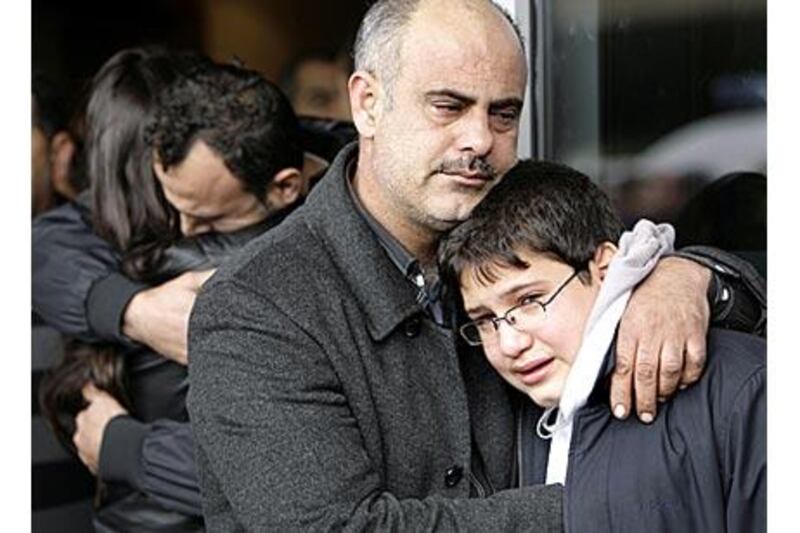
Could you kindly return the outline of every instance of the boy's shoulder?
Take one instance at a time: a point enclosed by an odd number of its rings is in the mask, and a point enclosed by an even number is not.
[[[722,374],[729,380],[734,382],[730,385],[749,379],[752,375],[766,370],[766,340],[762,337],[735,331],[716,328],[710,328],[707,338],[707,367],[705,373],[710,377],[716,374]]]
[[[673,402],[678,409],[687,403],[693,404],[696,408],[698,403],[707,404],[713,414],[713,420],[724,425],[733,413],[743,409],[748,410],[760,395],[764,394],[766,386],[766,340],[760,337],[735,331],[711,328],[707,337],[707,363],[703,374],[698,382],[685,391],[679,392]]]

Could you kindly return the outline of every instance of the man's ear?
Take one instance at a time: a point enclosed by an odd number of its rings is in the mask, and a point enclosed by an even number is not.
[[[266,204],[271,208],[277,211],[289,206],[303,196],[305,188],[305,179],[299,169],[291,167],[280,170],[273,178],[267,188],[266,197]]]
[[[359,70],[353,73],[350,77],[348,83],[348,89],[353,121],[361,137],[370,138],[374,137],[378,101],[380,90],[380,85],[377,79],[368,72]]]
[[[152,158],[153,170],[156,175],[158,179],[163,179],[166,173],[157,150],[153,149],[152,152]]]
[[[80,191],[76,191],[70,181],[70,173],[72,161],[76,148],[71,136],[65,131],[59,131],[52,138],[50,142],[50,159],[52,188],[65,198],[70,199],[74,199]]]
[[[593,280],[602,281],[606,274],[608,266],[619,248],[613,243],[606,240],[597,247],[593,258],[589,265],[590,272]]]

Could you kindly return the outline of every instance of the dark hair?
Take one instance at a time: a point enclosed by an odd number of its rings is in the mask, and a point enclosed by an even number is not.
[[[34,69],[32,77],[31,91],[32,97],[32,125],[43,132],[45,136],[49,139],[59,131],[68,129],[68,108],[66,99],[53,80],[48,77],[41,71]]]
[[[158,264],[162,250],[180,236],[176,213],[166,200],[154,174],[152,152],[145,135],[148,124],[154,120],[159,95],[192,67],[209,61],[201,56],[189,53],[172,53],[160,48],[132,48],[117,53],[103,65],[93,80],[86,113],[86,155],[92,191],[94,225],[98,234],[110,242],[122,255],[122,271],[134,279],[143,279]]]
[[[352,70],[352,59],[348,54],[335,50],[319,48],[303,51],[293,56],[291,60],[284,65],[278,78],[280,88],[290,100],[294,100],[297,95],[298,88],[297,81],[297,76],[299,68],[307,62],[314,61],[333,64],[341,64],[343,70],[349,71]]]
[[[247,190],[263,201],[270,181],[280,170],[291,167],[302,169],[303,153],[299,137],[298,121],[287,99],[275,85],[269,82],[256,72],[232,65],[216,65],[209,69],[200,69],[180,80],[162,94],[156,119],[148,130],[148,139],[156,151],[165,170],[179,163],[185,158],[195,141],[201,140],[220,156],[231,173],[243,182]]]
[[[167,202],[153,172],[152,148],[146,144],[145,131],[154,114],[158,94],[194,65],[208,61],[200,56],[187,53],[175,54],[159,48],[135,48],[121,51],[106,62],[94,77],[90,88],[84,123],[86,131],[86,157],[90,177],[95,231],[111,243],[122,255],[122,271],[135,279],[147,279],[155,273],[163,251],[180,236],[175,212]],[[63,360],[48,373],[41,385],[39,398],[43,414],[61,442],[75,452],[70,436],[74,431],[74,417],[86,406],[81,390],[88,381],[112,395],[130,411],[132,406],[126,394],[124,359],[113,344],[89,345],[77,340],[66,343]]]
[[[498,279],[494,267],[499,265],[524,268],[529,265],[517,255],[520,250],[546,254],[579,270],[583,270],[594,255],[597,246],[606,241],[617,242],[623,230],[622,222],[614,210],[608,197],[584,174],[559,163],[527,160],[519,162],[474,210],[470,217],[440,242],[439,259],[444,274],[450,283],[456,283],[466,268],[475,268],[477,278],[483,282],[492,282]]]
[[[60,132],[67,132],[75,146],[75,150],[70,161],[68,180],[72,188],[76,193],[85,189],[88,185],[84,163],[83,148],[83,132],[81,128],[83,115],[81,101],[71,95],[65,94],[64,88],[52,78],[39,69],[33,68],[31,89],[32,99],[32,126],[41,130],[48,140],[52,140],[53,136]],[[62,196],[54,187],[53,191],[57,205],[69,199]]]
[[[64,347],[65,355],[61,363],[45,375],[39,387],[39,400],[44,418],[62,444],[75,453],[75,449],[71,437],[75,429],[74,419],[87,405],[81,390],[89,382],[113,396],[130,412],[132,405],[127,394],[124,370],[124,360],[112,345],[91,345],[73,339],[66,342]]]

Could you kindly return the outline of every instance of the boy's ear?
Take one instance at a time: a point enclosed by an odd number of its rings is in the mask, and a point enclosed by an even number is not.
[[[598,282],[603,280],[606,274],[608,266],[615,255],[618,249],[614,243],[606,241],[598,245],[593,258],[589,266],[593,280],[597,278]]]
[[[291,167],[283,169],[276,173],[269,185],[266,192],[266,204],[277,211],[286,207],[292,204],[300,198],[304,194],[305,186],[305,179],[302,173],[298,169]]]
[[[374,137],[375,129],[376,116],[378,109],[378,101],[381,88],[377,79],[371,74],[365,71],[360,70],[353,73],[350,77],[348,83],[348,89],[353,121],[361,137],[370,138]]]

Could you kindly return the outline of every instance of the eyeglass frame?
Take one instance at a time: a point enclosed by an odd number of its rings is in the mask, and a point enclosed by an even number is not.
[[[459,332],[462,338],[471,346],[479,346],[483,345],[482,339],[476,342],[469,338],[465,332],[466,328],[473,326],[478,333],[479,340],[481,337],[480,332],[479,323],[491,322],[495,332],[499,331],[499,327],[500,323],[505,321],[510,327],[514,328],[515,324],[508,319],[508,315],[521,308],[535,304],[541,307],[545,317],[547,316],[547,308],[572,280],[583,270],[573,269],[573,273],[560,285],[546,301],[542,302],[535,299],[529,303],[521,302],[509,308],[506,312],[499,316],[488,318],[483,318],[465,323],[459,327]]]

